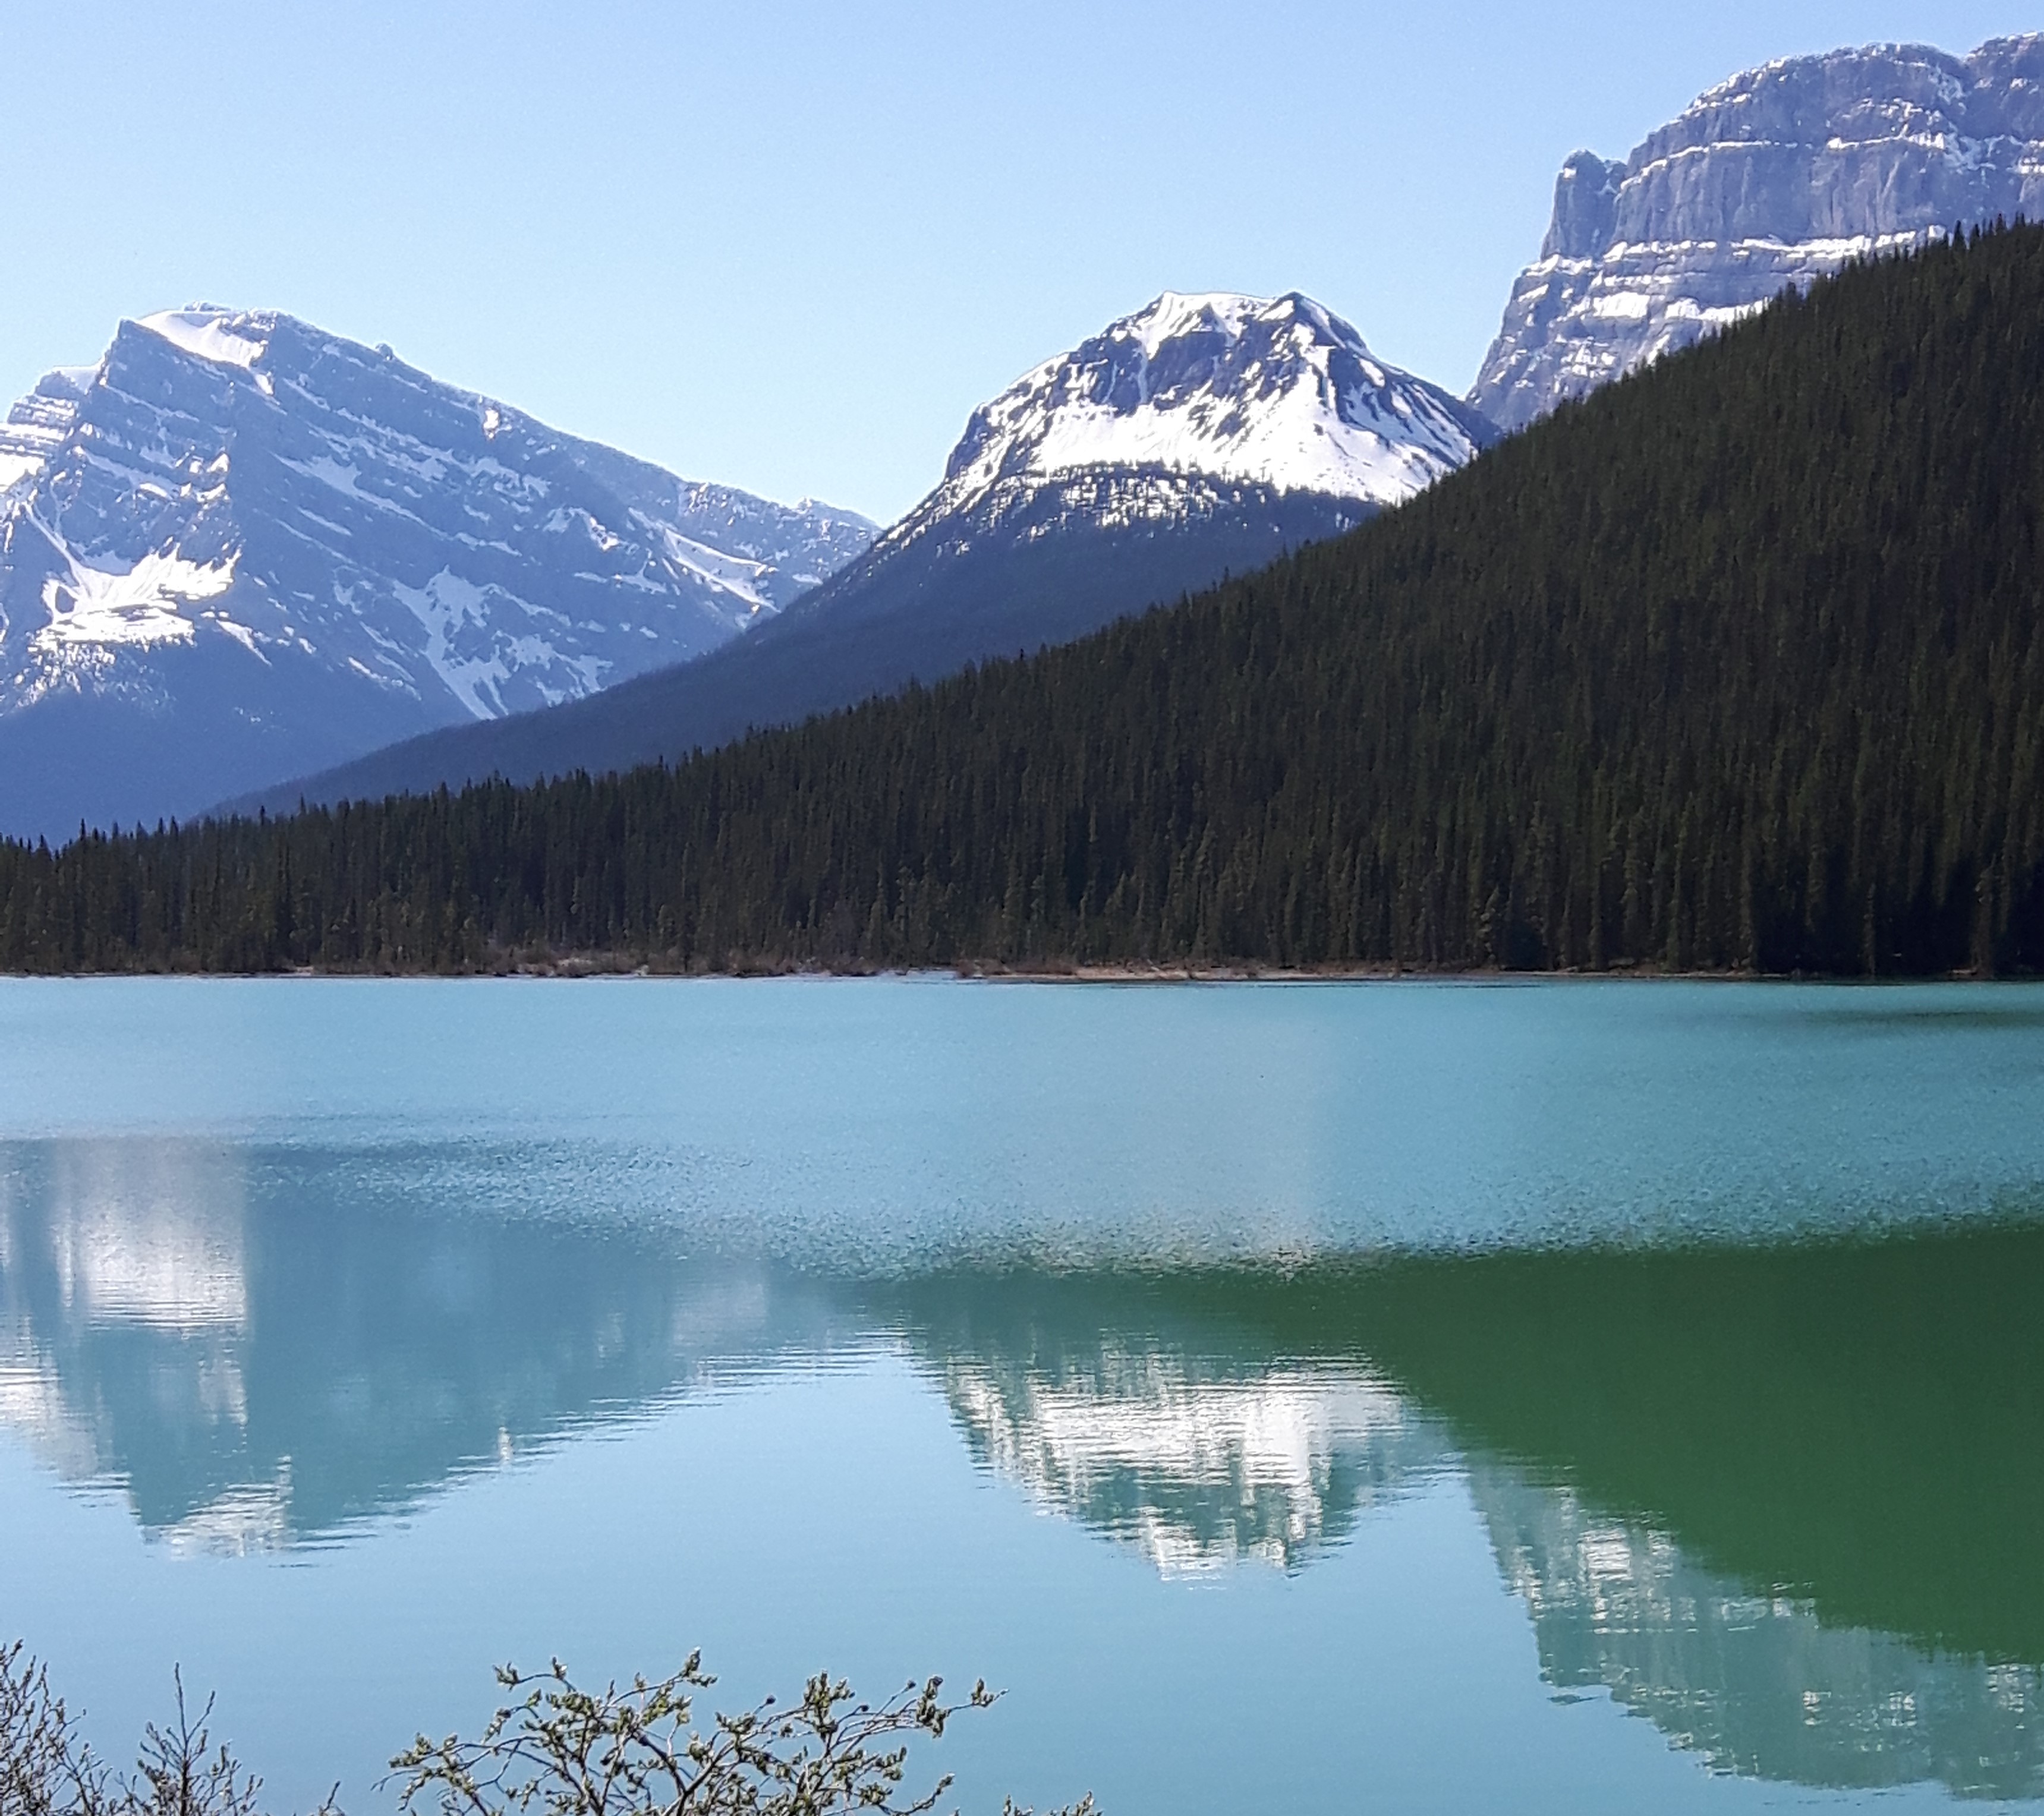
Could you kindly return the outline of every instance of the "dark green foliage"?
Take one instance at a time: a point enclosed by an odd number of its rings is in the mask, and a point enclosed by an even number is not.
[[[521,951],[603,953],[681,966],[1057,961],[1921,972],[2044,967],[2044,650],[2038,637],[2044,501],[2044,230],[2019,226],[1858,268],[1558,413],[1393,513],[1167,612],[663,769],[74,843],[62,852],[0,847],[0,964],[16,969],[478,968]]]

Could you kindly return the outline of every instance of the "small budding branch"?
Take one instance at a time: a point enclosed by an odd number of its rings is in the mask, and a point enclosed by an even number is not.
[[[696,1652],[670,1677],[591,1691],[578,1687],[558,1659],[540,1673],[501,1666],[496,1677],[507,1698],[474,1739],[418,1737],[390,1762],[401,1816],[928,1816],[952,1786],[947,1773],[919,1796],[904,1788],[913,1741],[940,1739],[954,1715],[990,1708],[998,1696],[980,1681],[962,1700],[946,1700],[941,1678],[912,1682],[879,1703],[859,1701],[847,1680],[819,1673],[789,1705],[772,1696],[740,1713],[700,1714],[700,1696],[715,1684]],[[259,1780],[209,1733],[212,1699],[193,1717],[178,1678],[175,1722],[148,1728],[134,1774],[119,1776],[95,1755],[40,1663],[18,1642],[0,1649],[0,1810],[6,1816],[269,1816]],[[1090,1793],[1054,1816],[1097,1816]],[[311,1816],[342,1816],[332,1793]],[[1032,1816],[1007,1800],[1003,1816]]]

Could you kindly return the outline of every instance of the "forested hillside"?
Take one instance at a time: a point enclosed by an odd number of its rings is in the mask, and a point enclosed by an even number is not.
[[[0,853],[0,963],[25,969],[489,966],[517,952],[601,952],[675,965],[1085,961],[1688,968],[1886,973],[2044,966],[2044,230],[2016,226],[1849,271],[1550,417],[1377,522],[1193,601],[1068,646],[726,748],[674,770],[417,799]]]
[[[887,547],[724,648],[550,708],[450,728],[386,747],[337,769],[270,788],[223,811],[288,812],[298,805],[460,786],[493,775],[521,782],[678,760],[763,728],[791,724],[920,681],[930,684],[981,661],[1069,641],[1232,573],[1250,572],[1311,541],[1338,535],[1377,509],[1353,500],[1178,475],[1169,486],[1178,507],[1165,521],[1132,509],[1117,524],[1086,522],[1087,514],[1105,517],[1151,475],[1105,472],[1051,484],[1017,508],[971,513],[960,534]]]

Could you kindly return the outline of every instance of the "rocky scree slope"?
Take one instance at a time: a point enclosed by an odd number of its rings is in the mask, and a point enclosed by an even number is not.
[[[279,314],[198,307],[123,323],[98,367],[55,370],[13,408],[0,433],[0,831],[58,836],[78,827],[191,813],[222,797],[428,729],[582,697],[643,670],[701,655],[787,605],[867,545],[874,527],[853,514],[807,503],[787,508],[723,487],[694,484],[613,450],[560,434],[501,404],[436,382],[396,359]]]
[[[422,738],[333,771],[229,804],[240,812],[423,790],[499,774],[521,781],[584,768],[598,774],[717,746],[754,727],[785,724],[993,658],[1063,641],[1347,529],[1462,465],[1496,435],[1480,414],[1445,392],[1376,358],[1353,326],[1296,292],[1273,300],[1220,293],[1165,296],[1029,372],[972,414],[937,487],[866,552],[773,623],[702,660],[629,682],[592,701]]]
[[[1566,161],[1557,181],[1552,221],[1538,258],[1520,277],[1468,401],[1508,431],[1746,313],[1790,284],[1800,287],[1854,258],[1915,244],[1954,225],[2044,213],[2044,34],[1993,40],[1963,58],[1921,45],[1881,44],[1781,60],[1731,77],[1617,161],[1580,152]]]

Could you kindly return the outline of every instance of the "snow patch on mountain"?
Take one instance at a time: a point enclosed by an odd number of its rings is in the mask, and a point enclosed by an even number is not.
[[[67,645],[129,645],[142,647],[163,642],[191,643],[195,633],[194,620],[181,608],[220,597],[232,585],[236,558],[232,555],[218,565],[203,566],[173,554],[152,551],[129,567],[109,570],[81,562],[53,537],[52,543],[67,563],[68,573],[44,578],[41,597],[50,619],[29,640],[32,650],[50,654]]]
[[[62,443],[98,373],[98,367],[59,368],[44,375],[31,394],[15,402],[0,428],[0,497],[40,470],[51,453]]]
[[[769,724],[859,698],[861,691],[936,678],[970,662],[1082,636],[1116,620],[1262,566],[1310,542],[1342,534],[1466,463],[1498,432],[1466,404],[1376,357],[1353,326],[1297,292],[1272,298],[1210,292],[1166,294],[1065,353],[1042,362],[970,415],[939,484],[865,552],[751,644],[704,671],[732,676],[752,724]],[[724,701],[691,697],[686,710],[709,736],[740,730]]]
[[[1173,293],[1028,372],[971,415],[939,484],[908,515],[774,621],[706,658],[551,713],[466,726],[238,799],[243,811],[452,785],[494,774],[519,780],[685,758],[689,752],[989,660],[1085,636],[1108,624],[1262,567],[1309,543],[1340,535],[1465,463],[1498,432],[1466,404],[1377,359],[1354,328],[1306,297]],[[732,567],[755,547],[728,495],[705,486],[643,494],[618,482],[618,490],[647,513],[639,528],[676,567],[704,561],[694,543],[718,550],[715,571],[734,587],[748,584]],[[494,678],[466,670],[446,681],[487,700]],[[469,659],[451,627],[442,665]]]
[[[197,305],[182,310],[161,312],[140,318],[137,325],[198,358],[246,368],[252,367],[267,349],[267,338],[261,332],[261,318],[249,315],[235,316],[208,305]]]
[[[241,582],[269,595],[237,639],[245,649],[274,640],[263,620],[282,612],[318,624],[322,636],[306,646],[347,668],[364,635],[390,652],[388,622],[371,631],[378,594],[412,611],[425,635],[410,690],[429,701],[436,676],[466,712],[485,716],[575,696],[657,661],[694,655],[782,605],[870,542],[874,527],[847,513],[778,506],[713,487],[726,520],[768,532],[720,548],[694,513],[663,514],[656,501],[688,496],[688,484],[613,451],[559,436],[498,404],[438,385],[396,360],[277,315],[193,305],[129,323],[99,367],[54,370],[13,409],[0,435],[0,486],[10,524],[0,520],[0,563],[40,562],[33,589],[48,617],[26,632],[26,654],[94,643],[140,650],[164,642],[191,643],[202,621],[190,608]],[[267,543],[277,532],[309,546],[334,572],[325,587],[287,587],[240,555],[251,532]],[[516,588],[463,572],[497,555],[547,568],[559,564],[533,537],[571,536],[587,550],[567,574]],[[486,601],[517,617],[496,656],[448,658],[432,642],[454,597],[471,638],[496,636]],[[553,609],[536,604],[566,579],[610,596],[599,609]],[[623,649],[574,649],[576,632],[594,628],[632,639]],[[533,509],[579,478],[581,496],[533,520]],[[5,589],[13,625],[21,630],[17,583]],[[477,447],[463,446],[460,418],[472,419]],[[417,571],[435,547],[458,557]],[[523,674],[531,685],[514,698],[501,685]]]
[[[493,620],[510,609],[528,619],[546,614],[499,587],[482,585],[444,568],[418,588],[395,584],[394,592],[417,620],[425,635],[425,658],[449,689],[478,719],[501,716],[506,710],[504,686],[521,667],[544,674],[559,666],[558,653],[543,636],[530,635],[505,640],[487,635]],[[539,681],[547,705],[597,691],[602,684],[603,666],[596,658],[587,656],[568,663],[569,685]]]

